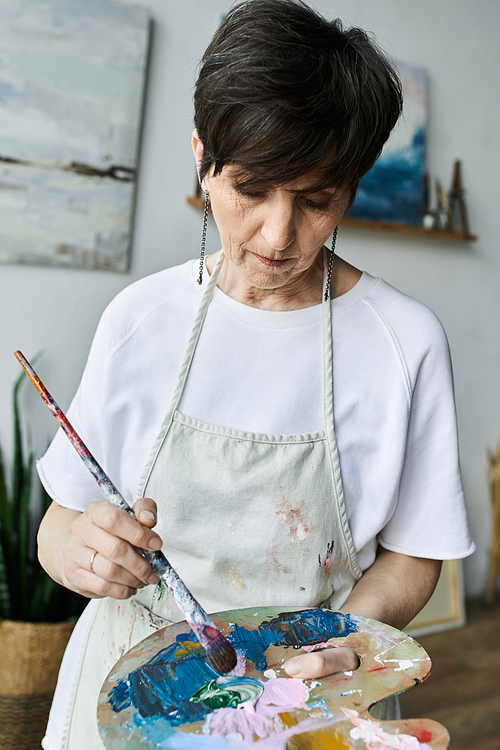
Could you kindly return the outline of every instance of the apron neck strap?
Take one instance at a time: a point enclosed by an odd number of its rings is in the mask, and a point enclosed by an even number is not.
[[[323,351],[323,378],[324,396],[323,400],[324,408],[324,419],[325,431],[329,433],[330,442],[335,441],[333,426],[333,359],[332,330],[332,304],[329,295],[325,294],[328,282],[328,260],[326,247],[323,247],[323,275],[324,277],[322,303],[322,329]]]
[[[217,280],[223,260],[224,253],[221,249],[213,271],[203,295],[193,326],[191,334],[181,370],[178,378],[177,385],[172,400],[170,411],[170,417],[177,408],[181,398],[189,372],[198,341],[201,332],[208,308],[213,296]]]
[[[194,322],[192,331],[170,408],[171,417],[180,403],[196,348],[209,305],[212,300],[217,281],[223,262],[224,254],[221,250],[203,296]],[[326,248],[323,246],[323,275],[322,316],[324,401],[325,429],[329,424],[333,424],[333,369],[331,303],[330,299],[325,301],[325,292],[328,276],[328,261]]]

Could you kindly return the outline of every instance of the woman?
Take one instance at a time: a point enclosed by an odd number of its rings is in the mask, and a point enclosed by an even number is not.
[[[423,306],[334,255],[336,228],[364,173],[372,166],[401,111],[400,85],[389,63],[360,29],[343,30],[339,22],[328,22],[297,0],[250,0],[230,11],[204,55],[195,93],[195,127],[192,140],[200,182],[210,200],[223,251],[203,260],[208,202],[205,210],[201,265],[195,260],[139,281],[116,297],[101,320],[69,418],[136,512],[137,521],[106,503],[64,436],[58,435],[39,465],[41,479],[54,502],[39,528],[40,561],[54,579],[94,600],[81,618],[65,657],[44,748],[100,748],[94,708],[103,678],[124,651],[165,623],[183,618],[168,594],[152,586],[159,580],[134,547],[157,549],[161,546],[194,595],[208,611],[259,605],[327,606],[404,627],[428,600],[438,579],[442,559],[467,556],[474,550],[467,529],[458,466],[456,429],[448,348],[439,321]],[[311,677],[357,668],[357,656],[347,649],[334,649],[291,658],[285,668],[290,676]],[[333,233],[331,252],[323,247]]]

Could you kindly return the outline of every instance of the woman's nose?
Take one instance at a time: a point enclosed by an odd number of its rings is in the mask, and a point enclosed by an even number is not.
[[[275,250],[283,251],[293,242],[295,234],[294,217],[294,204],[290,201],[277,198],[266,206],[266,210],[261,229],[261,233],[264,238],[270,247]]]

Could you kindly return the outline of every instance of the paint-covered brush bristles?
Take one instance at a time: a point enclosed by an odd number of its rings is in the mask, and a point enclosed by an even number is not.
[[[205,637],[208,642],[205,645],[205,651],[208,659],[212,667],[220,674],[226,674],[232,671],[237,665],[237,656],[234,648],[221,633],[218,629],[206,625],[203,629]]]
[[[237,658],[235,650],[220,632],[204,610],[187,588],[161,551],[140,550],[153,569],[170,590],[177,605],[205,650],[208,660],[216,671],[225,674],[236,666]],[[108,501],[126,512],[135,519],[135,514],[90,452],[20,350],[14,354],[44,401],[102,490]]]

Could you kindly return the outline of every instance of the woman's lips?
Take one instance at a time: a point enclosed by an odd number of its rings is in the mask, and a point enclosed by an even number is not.
[[[290,258],[282,259],[277,260],[269,258],[253,253],[258,260],[262,262],[265,266],[279,268],[283,266],[291,260]]]

